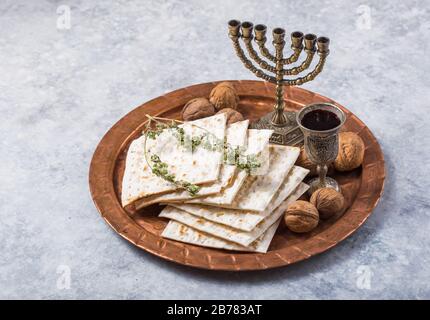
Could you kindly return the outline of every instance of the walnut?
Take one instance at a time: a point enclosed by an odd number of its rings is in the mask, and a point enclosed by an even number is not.
[[[310,198],[310,202],[316,207],[319,212],[321,219],[327,219],[339,213],[343,210],[345,202],[343,195],[332,188],[322,188],[315,191]]]
[[[300,154],[297,160],[296,161],[296,165],[300,166],[309,170],[308,176],[313,176],[318,175],[317,166],[316,164],[315,164],[308,158],[303,145],[301,148]],[[328,164],[328,170],[327,174],[330,175],[334,172],[333,165],[333,163],[329,163],[331,164]]]
[[[363,140],[355,133],[351,132],[343,132],[339,134],[339,152],[336,159],[334,163],[336,170],[341,171],[348,171],[357,168],[361,165],[363,161],[365,148]]]
[[[229,108],[236,109],[239,101],[239,98],[237,94],[235,89],[232,84],[227,82],[224,82],[219,84],[214,88],[212,90],[209,97],[210,102],[214,105],[216,110],[220,110],[225,108]]]
[[[217,114],[224,113],[226,113],[227,117],[227,124],[231,124],[239,121],[243,121],[244,119],[243,115],[239,112],[231,108],[224,108],[217,112]]]
[[[216,111],[213,105],[205,98],[194,98],[186,103],[183,108],[181,113],[183,120],[188,121],[194,120],[214,115]]]
[[[318,175],[317,174],[317,166],[308,158],[303,146],[301,148],[300,154],[296,162],[297,165],[310,170],[311,171],[307,174],[310,176]]]
[[[309,202],[301,200],[298,200],[291,204],[286,211],[284,218],[286,226],[293,232],[301,233],[308,232],[315,228],[318,224],[319,220],[319,215],[318,211],[314,205]]]

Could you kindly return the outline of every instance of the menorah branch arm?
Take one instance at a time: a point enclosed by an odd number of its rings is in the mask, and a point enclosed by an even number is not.
[[[315,54],[315,51],[309,50],[307,51],[307,55],[304,61],[298,66],[290,69],[286,69],[282,70],[282,74],[285,75],[289,76],[290,75],[296,75],[302,72],[308,68],[309,68]]]
[[[252,72],[258,77],[272,83],[276,83],[276,78],[269,75],[265,73],[260,69],[254,66],[252,62],[246,56],[243,50],[240,45],[239,38],[237,37],[231,36],[232,42],[237,55],[247,69],[248,69]]]
[[[260,53],[266,58],[272,62],[276,63],[277,61],[276,57],[270,53],[270,52],[266,47],[265,45],[266,39],[262,39],[264,40],[256,40],[257,43],[259,48]]]
[[[305,76],[297,78],[298,79],[293,79],[287,80],[289,79],[284,79],[282,82],[283,85],[290,85],[288,86],[297,85],[301,85],[314,79],[323,69],[328,53],[319,53],[320,57],[319,61],[315,67],[314,70]]]
[[[304,47],[303,46],[303,42],[304,36],[302,32],[298,31],[295,31],[291,33],[291,48],[293,52],[288,58],[284,58],[281,60],[281,64],[284,65],[295,63],[299,58],[300,54],[301,54]]]
[[[250,57],[262,68],[270,72],[275,73],[277,72],[276,67],[271,65],[264,60],[260,58],[258,54],[254,49],[253,45],[252,44],[252,37],[248,37],[250,38],[245,38],[243,39],[247,50],[249,54]]]
[[[284,65],[291,64],[297,61],[301,53],[303,48],[293,48],[294,51],[293,52],[290,56],[290,57],[282,59],[281,62]]]

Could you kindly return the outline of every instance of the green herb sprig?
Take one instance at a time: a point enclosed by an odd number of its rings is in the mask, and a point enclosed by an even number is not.
[[[176,180],[175,175],[171,173],[169,173],[168,169],[168,165],[160,160],[159,156],[154,153],[151,157],[151,161],[153,164],[151,172],[167,181],[172,183],[183,189],[187,190],[190,195],[194,196],[200,191],[200,187],[196,185],[183,180]]]

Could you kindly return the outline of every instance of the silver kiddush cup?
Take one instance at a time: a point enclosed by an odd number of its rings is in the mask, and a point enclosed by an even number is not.
[[[304,135],[304,145],[307,156],[312,162],[316,164],[319,177],[313,179],[309,181],[310,188],[308,192],[311,194],[319,188],[330,187],[340,191],[339,186],[335,179],[326,176],[327,172],[327,165],[335,160],[337,156],[339,147],[338,136],[339,131],[345,121],[345,115],[343,111],[335,105],[328,103],[315,103],[303,107],[297,114],[297,122]],[[330,112],[336,115],[340,123],[337,125],[327,130],[316,130],[303,126],[303,117],[308,113],[317,110],[321,110]]]

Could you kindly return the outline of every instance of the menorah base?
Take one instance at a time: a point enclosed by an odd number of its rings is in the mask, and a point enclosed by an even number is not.
[[[300,145],[303,141],[303,135],[297,124],[296,119],[296,112],[286,111],[284,114],[288,122],[283,127],[273,125],[271,121],[273,116],[274,112],[269,113],[257,121],[250,124],[250,128],[255,129],[269,129],[274,130],[269,142],[282,145],[291,145],[289,146]]]

